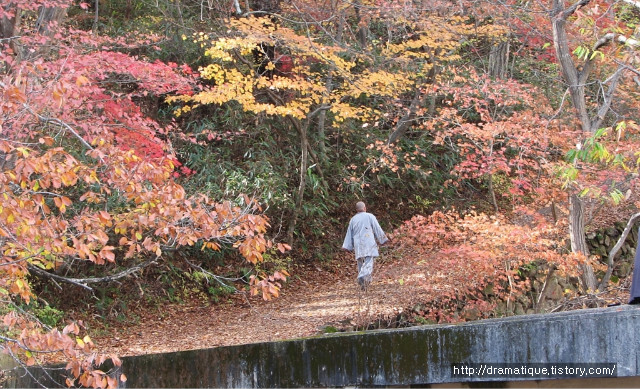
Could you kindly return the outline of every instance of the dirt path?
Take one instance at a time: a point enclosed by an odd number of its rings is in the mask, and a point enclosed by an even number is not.
[[[125,328],[111,327],[93,336],[94,342],[104,351],[123,356],[176,351],[305,337],[321,334],[326,326],[338,327],[360,324],[364,319],[381,316],[394,317],[404,308],[420,297],[419,283],[406,281],[421,278],[422,266],[409,261],[385,260],[384,255],[376,265],[374,280],[368,292],[360,292],[355,283],[355,261],[343,261],[332,266],[332,272],[317,268],[302,272],[313,276],[300,278],[294,277],[292,282],[283,289],[281,297],[270,302],[265,302],[259,297],[236,296],[228,302],[212,305],[204,305],[195,302],[164,307],[162,311],[142,317],[139,324]]]

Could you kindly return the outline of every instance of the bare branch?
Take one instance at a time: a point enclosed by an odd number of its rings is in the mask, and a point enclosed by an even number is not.
[[[46,117],[37,113],[26,104],[24,104],[25,109],[38,118],[42,122],[45,124],[49,123],[53,123],[70,131],[86,148],[90,150],[94,150],[94,148],[77,132],[68,124],[59,119],[55,118]]]
[[[394,130],[390,135],[386,144],[389,145],[395,142],[403,136],[409,128],[411,124],[415,118],[418,107],[421,103],[423,95],[422,91],[418,88],[412,100],[408,110],[402,118],[398,122]]]
[[[21,258],[13,261],[5,262],[0,263],[0,267],[4,266],[11,265],[25,261],[29,261],[28,260],[41,254],[44,250],[45,249],[40,249],[38,252],[31,255],[27,257]]]
[[[190,260],[185,260],[190,266],[196,269],[204,274],[206,279],[212,278],[221,285],[226,287],[233,288],[237,290],[234,286],[228,285],[225,281],[231,282],[238,281],[242,281],[246,283],[245,278],[250,272],[243,275],[243,277],[237,278],[231,278],[219,276],[205,269],[200,265],[195,264],[189,261]]]
[[[576,11],[580,8],[587,5],[592,0],[581,0],[568,8],[562,9],[564,6],[564,1],[554,0],[554,9],[552,10],[553,16],[565,21]]]
[[[233,3],[236,13],[236,14],[240,15],[242,14],[242,10],[239,3],[239,0],[234,0]]]
[[[82,287],[93,292],[93,288],[89,287],[87,284],[115,281],[130,275],[152,264],[156,264],[157,257],[113,275],[95,278],[71,278],[57,275],[43,270],[35,266],[28,266],[29,271],[44,277],[69,283]]]
[[[608,255],[608,260],[607,262],[608,268],[599,286],[599,290],[604,290],[608,283],[612,273],[613,269],[614,262],[614,258],[622,247],[625,242],[628,235],[638,219],[640,219],[640,213],[635,213],[629,220],[626,226],[616,244],[611,250]]]
[[[620,66],[613,75],[609,78],[610,82],[607,92],[603,94],[603,100],[602,104],[599,108],[596,117],[591,124],[592,131],[597,131],[605,117],[611,106],[612,100],[617,87],[618,82],[622,74],[624,67]]]

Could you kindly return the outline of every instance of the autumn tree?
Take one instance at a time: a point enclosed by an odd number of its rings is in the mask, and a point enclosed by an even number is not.
[[[523,65],[536,67],[535,79],[530,69],[511,69],[515,77],[532,79],[532,83],[545,90],[555,113],[547,116],[552,122],[544,128],[550,128],[560,134],[566,133],[565,128],[574,126],[584,132],[571,138],[574,144],[560,147],[563,153],[575,147],[579,148],[595,133],[602,128],[611,129],[623,120],[634,119],[633,108],[638,102],[631,91],[637,88],[637,84],[633,79],[636,75],[636,22],[638,14],[637,3],[627,1],[605,2],[585,0],[572,2],[560,1],[531,3],[503,2],[499,5],[480,3],[472,11],[483,20],[489,17],[510,28],[513,39],[518,41],[517,51],[526,55],[521,57]],[[564,186],[569,205],[569,234],[573,251],[589,255],[585,240],[585,208],[592,208],[594,203],[584,203],[577,185]],[[595,290],[597,285],[596,274],[587,266],[584,270],[585,289]],[[560,79],[562,83],[552,83],[543,78]],[[514,55],[512,62],[515,67],[520,59]],[[535,56],[539,61],[535,65],[529,56]],[[568,109],[567,101],[574,106]]]
[[[199,243],[204,250],[218,250],[223,246],[234,247],[248,262],[257,263],[271,244],[265,236],[268,222],[259,205],[247,196],[235,201],[216,201],[203,194],[190,195],[175,180],[180,164],[166,136],[176,128],[172,125],[160,123],[145,115],[138,103],[148,97],[191,91],[197,86],[189,68],[170,63],[152,62],[121,52],[137,47],[141,42],[131,44],[124,38],[112,39],[64,27],[62,19],[71,2],[13,2],[2,6],[3,48],[0,55],[1,127],[0,151],[2,156],[0,176],[0,244],[2,248],[0,290],[4,313],[2,331],[2,349],[27,366],[41,363],[43,354],[57,353],[67,360],[67,383],[99,387],[116,387],[118,381],[98,368],[108,357],[96,356],[94,344],[89,337],[81,334],[82,325],[71,323],[62,331],[42,325],[25,308],[35,299],[30,280],[35,276],[76,285],[91,291],[93,284],[118,280],[167,259],[167,252]],[[66,274],[80,263],[85,263],[119,269],[105,276],[71,277]],[[253,286],[266,297],[278,294],[278,285],[284,276],[278,272],[275,276],[251,278]],[[155,38],[150,37],[144,44],[152,44]]]
[[[622,21],[620,15],[625,12],[634,12],[635,2],[623,2],[611,5],[588,1],[580,1],[568,7],[564,1],[554,1],[552,11],[552,27],[555,51],[562,70],[563,77],[568,86],[569,93],[581,127],[587,133],[594,133],[601,127],[612,106],[619,84],[623,81],[625,72],[634,67],[636,41],[634,37],[636,32],[634,27]],[[589,254],[584,238],[584,227],[583,204],[576,193],[571,193],[570,200],[572,250]],[[573,60],[567,30],[572,27],[580,29],[580,40],[573,52],[578,58]],[[597,86],[596,98],[588,101],[586,91],[594,72],[596,77],[594,82]],[[595,288],[595,276],[589,275],[587,283],[590,288]],[[596,69],[598,59],[601,63]],[[572,22],[572,26],[567,25]]]
[[[307,183],[316,175],[321,186],[327,185],[324,172],[332,156],[327,154],[327,135],[338,133],[342,127],[353,126],[361,128],[361,134],[375,128],[386,131],[385,141],[391,149],[408,132],[417,117],[425,112],[424,102],[441,69],[459,59],[458,51],[465,38],[471,35],[492,35],[497,27],[489,25],[477,29],[463,17],[448,14],[441,16],[434,10],[408,6],[398,3],[364,6],[347,2],[332,2],[316,6],[303,2],[293,2],[269,18],[248,16],[229,20],[230,29],[226,35],[202,32],[186,39],[201,42],[211,63],[200,69],[200,74],[214,85],[201,92],[168,100],[179,105],[176,113],[181,116],[208,106],[223,107],[233,103],[240,105],[244,111],[262,117],[284,119],[273,123],[285,124],[298,139],[298,159],[296,188],[287,231],[288,242],[292,242],[299,217],[302,212]],[[363,28],[367,23],[378,26],[380,31],[367,38],[382,43],[372,47],[362,44]],[[321,21],[334,18],[329,24]]]

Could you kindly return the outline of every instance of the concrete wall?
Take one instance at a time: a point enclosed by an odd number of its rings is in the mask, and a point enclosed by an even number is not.
[[[640,309],[635,306],[622,306],[601,309],[590,309],[553,314],[531,315],[478,321],[455,325],[437,325],[414,327],[405,329],[333,334],[319,337],[277,342],[263,343],[124,358],[122,371],[129,378],[121,387],[139,388],[156,387],[263,387],[400,386],[435,384],[457,382],[472,382],[535,380],[540,383],[540,377],[487,378],[474,375],[466,377],[452,377],[452,363],[509,363],[518,365],[540,363],[568,364],[583,363],[615,363],[617,377],[639,377],[640,333]],[[17,387],[30,386],[24,382],[14,382]]]

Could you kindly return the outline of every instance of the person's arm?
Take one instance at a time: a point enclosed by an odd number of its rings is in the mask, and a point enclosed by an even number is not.
[[[342,247],[342,249],[350,252],[354,250],[353,243],[353,238],[352,233],[351,222],[348,227],[347,231]]]
[[[380,226],[378,222],[376,217],[372,215],[372,227],[374,235],[377,241],[380,245],[382,245],[386,244],[389,240],[388,238]]]

